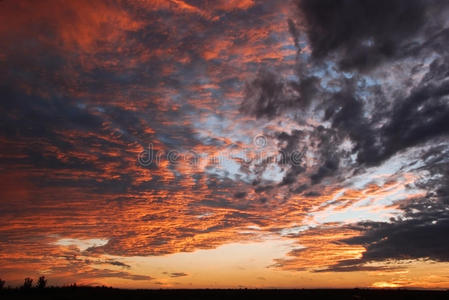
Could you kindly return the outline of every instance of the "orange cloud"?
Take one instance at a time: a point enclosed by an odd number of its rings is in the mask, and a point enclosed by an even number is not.
[[[329,225],[321,228],[310,229],[300,234],[297,240],[298,245],[298,249],[291,251],[286,259],[278,259],[276,266],[286,270],[305,270],[303,269],[319,270],[336,264],[341,261],[360,258],[365,251],[364,247],[357,245],[347,245],[340,242],[340,240],[356,236],[360,233],[356,231]]]

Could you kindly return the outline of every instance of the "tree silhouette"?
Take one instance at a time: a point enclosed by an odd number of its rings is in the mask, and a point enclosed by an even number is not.
[[[42,277],[39,277],[36,287],[42,289],[46,287],[47,281],[45,278],[45,276],[40,276]]]
[[[32,286],[33,279],[28,277],[24,279],[24,283],[22,287],[24,289],[30,289]]]
[[[5,283],[5,281],[0,278],[0,289],[1,291],[4,287]]]

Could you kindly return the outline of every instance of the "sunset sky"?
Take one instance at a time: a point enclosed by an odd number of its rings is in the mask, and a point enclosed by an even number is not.
[[[47,276],[49,285],[85,284],[132,288],[231,288],[402,287],[449,288],[449,1],[441,0],[10,0],[0,0],[0,277],[10,286],[20,285],[25,277]]]

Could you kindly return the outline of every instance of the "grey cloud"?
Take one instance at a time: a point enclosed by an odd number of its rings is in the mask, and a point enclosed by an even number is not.
[[[314,59],[322,59],[334,53],[340,66],[345,69],[353,69],[364,70],[372,68],[385,61],[399,58],[404,55],[406,49],[419,42],[420,35],[437,26],[436,21],[443,16],[448,6],[447,2],[435,0],[399,0],[395,1],[383,0],[374,1],[370,0],[298,0],[296,3],[305,22],[306,33],[312,48]]]
[[[170,277],[175,278],[180,277],[184,277],[189,275],[183,272],[172,272],[174,273],[170,273]]]

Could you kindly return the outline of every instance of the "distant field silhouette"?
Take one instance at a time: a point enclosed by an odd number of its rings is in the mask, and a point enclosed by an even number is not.
[[[167,299],[177,297],[174,299],[260,299],[264,297],[283,299],[350,299],[359,300],[368,299],[385,300],[392,299],[396,300],[425,299],[449,299],[449,291],[414,290],[396,289],[387,289],[383,290],[377,289],[288,289],[180,289],[172,290],[168,289],[154,290],[132,290],[103,287],[79,287],[73,286],[69,287],[34,288],[26,289],[4,289],[0,291],[0,299],[125,299],[129,300],[134,299]]]

